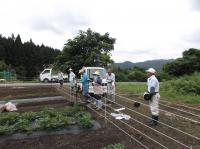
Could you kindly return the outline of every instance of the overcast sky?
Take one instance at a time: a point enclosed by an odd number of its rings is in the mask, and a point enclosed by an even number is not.
[[[55,48],[62,49],[64,44],[68,39],[72,39],[77,35],[79,30],[86,30],[90,28],[94,31],[98,32],[102,34],[109,32],[111,37],[116,38],[115,50],[112,53],[112,58],[117,62],[129,61],[138,62],[155,59],[168,59],[181,57],[183,51],[189,48],[200,48],[200,0],[0,0],[0,34],[7,37],[14,33],[15,35],[20,34],[23,42],[32,39],[35,44],[44,44]]]

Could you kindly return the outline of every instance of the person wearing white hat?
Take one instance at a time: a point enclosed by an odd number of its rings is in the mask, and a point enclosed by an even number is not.
[[[156,71],[154,68],[148,68],[150,69],[146,70],[148,79],[147,78],[148,93],[150,94],[150,98],[149,102],[151,114],[152,114],[152,118],[150,122],[147,124],[154,126],[158,124],[159,112],[159,102],[160,98],[159,89],[159,84],[158,80],[155,75]]]
[[[70,67],[69,72],[70,72],[69,75],[69,80],[71,88],[73,89],[75,85],[75,78],[76,76]]]
[[[114,101],[115,101],[115,74],[111,72],[113,71],[110,69],[108,69],[106,76],[107,83],[107,87],[108,91],[106,92],[108,92],[108,96],[110,96],[111,100]]]

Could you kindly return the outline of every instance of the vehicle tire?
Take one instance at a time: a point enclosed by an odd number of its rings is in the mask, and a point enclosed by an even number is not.
[[[45,80],[42,82],[47,83],[50,81],[48,79],[43,79]]]

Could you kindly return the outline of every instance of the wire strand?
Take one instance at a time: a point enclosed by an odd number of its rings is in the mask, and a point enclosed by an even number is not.
[[[137,122],[146,127],[164,136],[168,138],[169,139],[170,139],[175,142],[185,147],[190,148],[190,147],[173,138],[169,136],[168,136],[165,134],[161,132],[157,131],[157,130],[150,127],[135,119],[131,118],[133,120],[136,122]],[[115,109],[111,107],[113,110]]]
[[[200,124],[200,122],[189,118],[187,118],[183,116],[170,112],[165,110],[159,109],[161,111],[166,113],[166,112],[181,118],[191,121],[195,123],[196,123]],[[134,99],[126,98],[128,97],[119,96],[117,93],[116,96],[118,96],[118,97],[126,99],[130,101],[134,101],[139,103],[145,106],[149,107],[149,105],[143,103],[135,100]]]
[[[195,139],[200,140],[200,138],[195,136],[183,131],[169,125],[159,121],[160,124],[164,125],[173,129],[182,133],[191,137]],[[151,117],[149,117],[136,111],[131,109],[127,107],[126,108],[131,111],[140,115],[149,119],[151,119]],[[124,106],[124,105],[117,103],[118,105],[123,106]]]

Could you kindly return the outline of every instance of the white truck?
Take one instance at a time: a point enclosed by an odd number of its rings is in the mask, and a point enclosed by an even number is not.
[[[44,83],[51,82],[58,82],[58,72],[57,71],[53,71],[53,69],[51,68],[47,68],[43,70],[40,74],[40,78],[39,78],[41,82],[46,82]],[[63,74],[65,75],[63,76],[64,80],[68,79],[68,75]]]
[[[106,76],[106,72],[105,68],[99,67],[85,67],[85,71],[89,78],[89,91],[88,89],[89,94],[95,94],[93,88],[92,82],[90,80],[94,79],[93,78],[93,74],[98,70],[100,73],[100,75],[102,79],[102,83],[103,93],[106,94],[107,92],[107,85]],[[77,84],[82,90],[82,85],[78,80]]]

